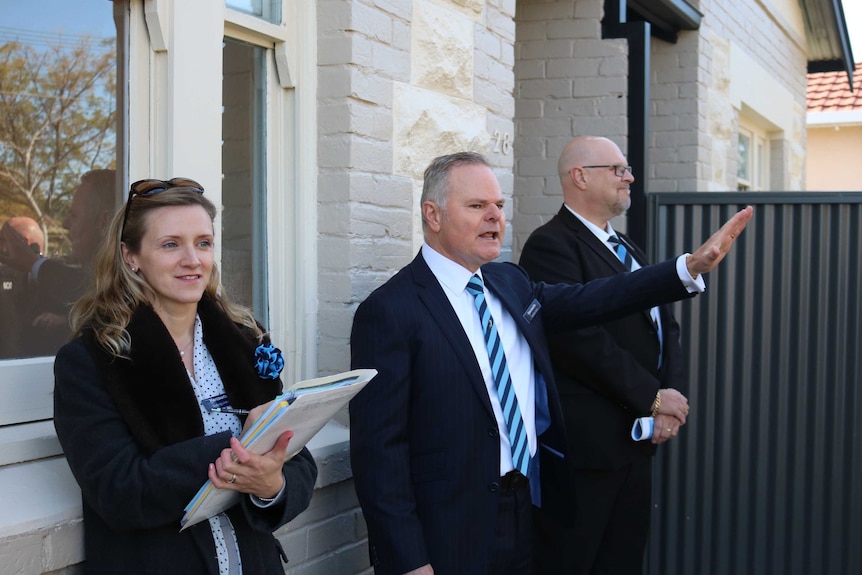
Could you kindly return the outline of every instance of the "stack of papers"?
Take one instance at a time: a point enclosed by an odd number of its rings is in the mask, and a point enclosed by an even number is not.
[[[289,430],[294,433],[287,450],[287,459],[294,457],[320,429],[357,393],[378,373],[373,369],[360,369],[326,377],[303,381],[296,384],[275,399],[270,406],[239,438],[244,447],[257,455],[270,451],[282,433]],[[229,489],[218,489],[208,480],[185,508],[185,514],[181,521],[181,530],[222,512],[236,503],[243,494]]]

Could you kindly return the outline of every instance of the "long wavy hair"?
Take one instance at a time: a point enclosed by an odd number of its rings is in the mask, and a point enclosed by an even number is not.
[[[136,309],[142,305],[150,305],[155,299],[155,292],[145,279],[131,270],[124,260],[121,246],[123,242],[132,253],[139,253],[142,239],[148,228],[151,213],[161,208],[179,206],[201,206],[214,222],[217,209],[201,192],[186,188],[174,188],[149,196],[135,196],[129,199],[128,212],[124,206],[114,216],[94,260],[93,281],[89,290],[73,305],[70,316],[73,331],[77,336],[86,330],[92,330],[96,340],[107,352],[116,357],[128,357],[132,342],[126,329]],[[250,328],[261,341],[264,334],[248,309],[229,300],[221,285],[217,266],[214,262],[209,282],[203,295],[210,297],[231,320]]]

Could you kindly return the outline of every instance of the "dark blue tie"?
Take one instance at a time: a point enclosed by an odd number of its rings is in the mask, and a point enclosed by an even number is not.
[[[473,275],[466,288],[474,297],[474,302],[478,312],[485,340],[495,386],[506,424],[511,446],[514,467],[524,475],[528,475],[530,455],[527,435],[512,382],[501,341],[484,295],[482,279],[477,275]]]
[[[633,258],[630,252],[617,236],[611,235],[607,240],[620,260],[624,265],[628,271],[632,271],[632,266]],[[657,331],[657,335],[660,348],[658,366],[661,367],[663,337],[661,323],[658,319],[658,311],[655,307],[655,313],[650,314]]]

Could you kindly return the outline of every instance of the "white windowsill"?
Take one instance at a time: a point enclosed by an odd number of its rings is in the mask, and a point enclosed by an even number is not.
[[[82,514],[80,492],[64,458],[60,456],[47,458],[0,466],[0,533],[0,539],[11,537],[79,519]],[[334,421],[330,421],[308,444],[318,466],[317,489],[351,478],[349,459],[349,429]],[[49,421],[15,428],[29,427],[17,442],[11,437],[13,429],[0,429],[0,442],[4,444],[2,452],[5,459],[7,445],[22,449],[26,444],[30,460],[35,446],[45,453],[57,453],[59,446],[53,432],[53,424]],[[47,435],[44,423],[51,428]]]
[[[56,436],[52,421],[39,421],[30,423],[13,425],[0,427],[0,470],[3,466],[55,456],[62,453],[59,443]]]
[[[81,507],[80,492],[63,457],[56,457],[30,462],[0,467],[0,505],[4,510],[0,520],[0,539],[27,533],[76,519],[81,517]]]

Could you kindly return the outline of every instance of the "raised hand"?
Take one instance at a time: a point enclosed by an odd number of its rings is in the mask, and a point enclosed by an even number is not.
[[[687,258],[686,263],[688,270],[692,277],[707,273],[715,268],[724,258],[730,250],[733,244],[745,228],[753,215],[753,208],[749,206],[738,212],[694,252]]]

